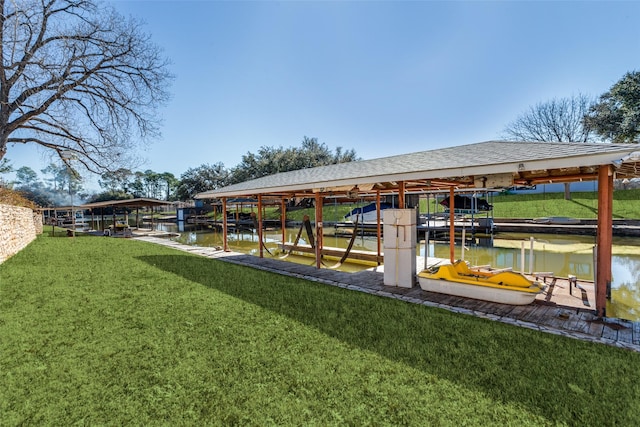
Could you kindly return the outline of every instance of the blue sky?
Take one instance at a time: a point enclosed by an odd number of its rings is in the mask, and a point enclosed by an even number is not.
[[[146,23],[144,28],[172,62],[171,71],[176,77],[171,88],[172,101],[160,111],[163,118],[162,137],[141,154],[149,160],[140,168],[180,175],[193,166],[221,162],[228,168],[238,165],[247,152],[256,153],[261,146],[299,146],[304,136],[316,137],[331,148],[353,149],[365,159],[498,139],[506,125],[535,103],[582,93],[596,97],[607,90],[627,72],[640,69],[640,2],[632,1],[349,1],[139,1],[115,0],[110,2],[123,14],[136,16]],[[34,147],[9,146],[7,155],[14,167],[29,166],[38,172],[50,161]]]

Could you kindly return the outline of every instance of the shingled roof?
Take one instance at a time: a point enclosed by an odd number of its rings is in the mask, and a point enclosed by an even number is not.
[[[144,207],[165,206],[175,204],[172,202],[162,200],[146,198],[135,198],[133,199],[129,199],[113,200],[89,203],[80,206],[81,208],[88,209],[111,207],[124,207],[135,208]]]
[[[405,182],[407,191],[426,191],[453,185],[460,187],[478,187],[479,180],[492,182],[492,177],[512,178],[512,182],[518,184],[532,184],[544,182],[563,182],[596,179],[597,166],[609,164],[615,165],[618,178],[640,176],[640,148],[633,144],[534,142],[489,141],[479,143],[431,150],[368,160],[344,163],[280,173],[201,193],[195,198],[204,199],[227,197],[265,195],[303,195],[318,192],[326,193],[346,191],[355,186],[363,190],[397,191],[397,182]]]

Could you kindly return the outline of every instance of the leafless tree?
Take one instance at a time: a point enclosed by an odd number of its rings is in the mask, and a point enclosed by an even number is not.
[[[583,94],[567,98],[561,98],[539,103],[531,107],[505,128],[504,133],[506,138],[518,141],[569,142],[593,142],[595,137],[593,130],[584,124],[584,118],[595,101]]]
[[[595,101],[586,95],[579,94],[568,98],[561,98],[539,103],[532,107],[504,128],[504,137],[511,140],[522,141],[563,142],[595,142],[595,132],[585,123],[584,119]],[[564,185],[564,196],[567,201],[571,199],[569,182]]]
[[[111,7],[96,0],[0,0],[1,9],[0,24],[0,160],[4,157],[10,144],[35,144],[50,150],[69,166],[72,158],[90,171],[100,173],[112,170],[135,159],[135,148],[159,134],[157,108],[168,101],[167,86],[172,77],[168,71],[168,62],[159,49],[141,29],[141,23],[133,18],[124,18]]]

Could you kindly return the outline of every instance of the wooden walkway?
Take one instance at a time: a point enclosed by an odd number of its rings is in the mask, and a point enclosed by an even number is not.
[[[189,246],[164,238],[149,236],[141,236],[136,239],[166,246],[187,252],[238,264],[330,285],[443,309],[458,313],[476,316],[541,331],[614,346],[640,352],[640,323],[614,318],[598,318],[595,314],[595,306],[593,296],[593,284],[579,283],[570,289],[567,279],[559,279],[542,294],[532,304],[524,306],[512,306],[423,291],[418,285],[411,288],[403,288],[384,285],[382,269],[361,271],[354,273],[343,272],[330,269],[318,269],[314,267],[281,260],[223,251],[219,248]],[[551,280],[547,278],[547,283],[551,286]]]

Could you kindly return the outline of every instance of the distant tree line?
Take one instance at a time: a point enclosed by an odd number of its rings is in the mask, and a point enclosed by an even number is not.
[[[81,199],[87,197],[82,185],[82,180],[80,176],[65,165],[57,165],[52,163],[40,171],[45,177],[41,178],[38,173],[29,167],[24,166],[15,170],[16,179],[3,185],[19,192],[23,195],[22,196],[30,200],[39,206],[51,206],[68,205],[75,200],[76,204]],[[4,162],[3,174],[13,171],[13,169],[8,162]]]
[[[224,163],[205,164],[189,169],[178,178],[168,172],[160,173],[152,170],[136,171],[123,168],[101,175],[98,184],[103,191],[92,195],[83,189],[83,180],[77,172],[66,165],[51,164],[40,171],[44,176],[44,180],[31,168],[24,166],[15,170],[16,180],[3,184],[21,192],[26,197],[40,206],[56,206],[69,205],[75,198],[75,203],[138,198],[151,198],[170,201],[184,201],[192,199],[198,193],[280,172],[358,160],[355,150],[343,150],[340,146],[333,151],[325,144],[318,142],[317,138],[304,137],[300,147],[261,147],[257,154],[249,152],[243,156],[240,164],[230,169],[225,168]],[[3,159],[0,163],[0,174],[14,171],[7,160]]]

